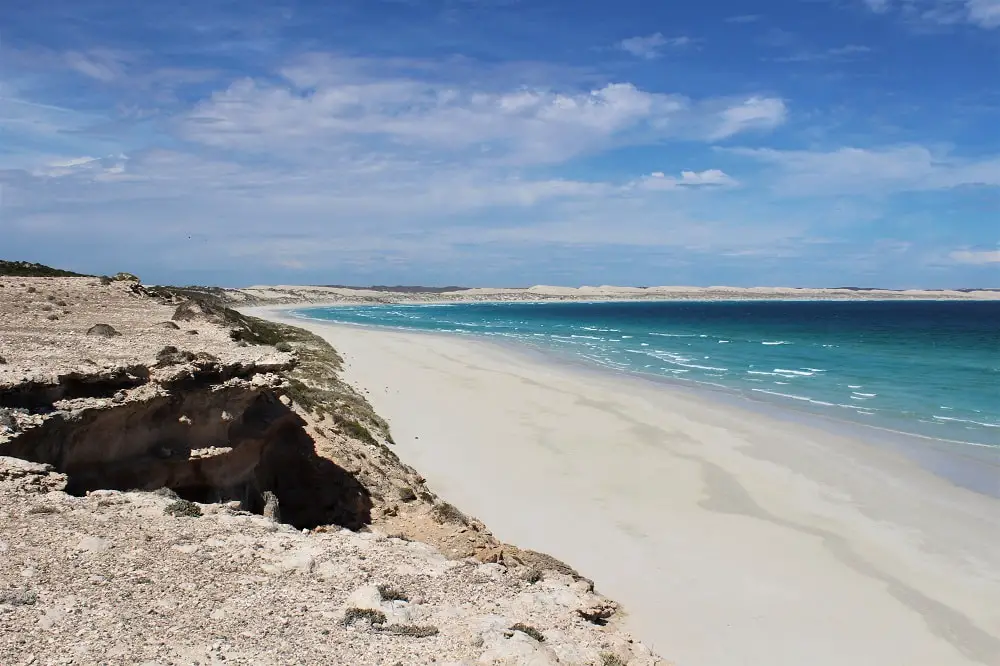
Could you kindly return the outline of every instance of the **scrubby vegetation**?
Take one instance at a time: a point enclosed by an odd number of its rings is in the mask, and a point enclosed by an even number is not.
[[[522,580],[530,584],[537,583],[543,579],[543,572],[538,568],[533,566],[528,568],[522,576]]]
[[[385,614],[379,610],[355,608],[348,608],[345,613],[343,624],[349,626],[360,620],[364,620],[373,625],[384,625],[387,620]]]
[[[532,626],[521,623],[517,623],[510,627],[510,631],[519,631],[540,642],[545,642],[545,637],[541,632]]]
[[[604,652],[600,654],[601,662],[600,666],[627,666],[627,662],[617,655],[617,654],[609,652]]]
[[[440,502],[434,506],[431,512],[431,516],[437,523],[451,523],[463,525],[467,525],[469,521],[468,517],[454,506],[446,502]]]
[[[201,508],[192,502],[180,499],[169,504],[164,510],[165,514],[177,517],[200,517],[202,514]]]
[[[382,599],[386,601],[409,601],[409,596],[402,590],[391,585],[385,584],[376,586]]]
[[[10,261],[0,260],[0,276],[27,277],[90,277],[90,276],[82,274],[50,267],[42,264],[23,261]]]
[[[230,328],[234,340],[253,345],[270,345],[280,351],[296,351],[296,364],[293,369],[284,373],[289,385],[286,393],[296,404],[322,418],[329,417],[341,432],[349,437],[374,445],[380,445],[374,431],[385,441],[392,442],[387,423],[376,414],[365,398],[338,378],[343,365],[343,358],[321,337],[300,328],[272,322],[243,314],[226,306],[223,289],[195,287],[148,287],[136,285],[134,289],[146,295],[156,297],[171,303],[179,303],[188,317],[202,316]]]
[[[419,638],[423,638],[433,636],[439,634],[439,629],[433,626],[407,625],[401,625],[397,624],[388,626],[384,631],[397,635]]]

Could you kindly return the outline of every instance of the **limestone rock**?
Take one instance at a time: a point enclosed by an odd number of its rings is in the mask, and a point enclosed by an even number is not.
[[[86,334],[89,336],[105,337],[107,338],[121,335],[115,328],[107,324],[100,323],[94,325],[87,330]]]
[[[281,517],[279,500],[276,494],[270,491],[265,491],[261,494],[264,501],[264,506],[262,511],[262,515],[272,521],[277,523],[281,523]]]

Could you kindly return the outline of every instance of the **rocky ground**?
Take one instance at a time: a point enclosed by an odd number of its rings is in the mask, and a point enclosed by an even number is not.
[[[117,279],[0,277],[0,562],[0,664],[594,664],[601,665],[662,663],[622,631],[616,605],[592,591],[592,585],[560,561],[498,542],[483,524],[434,495],[417,472],[396,457],[387,426],[361,397],[337,378],[340,360],[336,352],[305,331],[266,324],[221,308],[216,298],[179,290],[147,289],[129,275]]]
[[[172,346],[194,353],[210,354],[224,363],[238,364],[281,365],[291,357],[266,346],[241,346],[229,337],[228,330],[204,318],[172,319],[177,305],[143,297],[130,289],[138,283],[128,279],[102,282],[97,278],[60,278],[0,277],[0,353],[7,363],[0,363],[0,386],[19,382],[54,382],[57,375],[76,371],[90,373],[98,369],[124,368],[141,362],[153,367],[157,361],[157,355],[164,347]]]
[[[427,544],[388,537],[381,533],[334,530],[304,533],[242,510],[235,504],[193,505],[196,510],[169,514],[177,499],[154,493],[97,491],[78,498],[59,491],[67,479],[43,465],[0,457],[0,550],[5,565],[0,569],[0,663],[9,664],[497,664],[630,664],[636,666],[657,663],[649,651],[612,627],[602,627],[586,619],[608,605],[583,580],[549,571],[535,581],[501,565],[451,559]]]

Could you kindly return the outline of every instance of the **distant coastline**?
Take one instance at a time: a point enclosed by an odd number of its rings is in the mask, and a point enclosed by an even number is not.
[[[449,303],[526,301],[584,301],[689,300],[693,301],[726,300],[1000,300],[1000,289],[893,290],[861,287],[818,288],[712,286],[708,287],[674,286],[639,287],[599,286],[566,287],[542,285],[525,288],[489,288],[382,286],[369,288],[330,286],[287,285],[259,285],[243,288],[221,290],[229,301],[238,306],[256,306],[301,304],[324,305],[378,303]]]

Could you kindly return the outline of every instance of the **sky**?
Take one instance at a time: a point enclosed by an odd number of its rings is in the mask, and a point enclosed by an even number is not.
[[[867,286],[951,288],[1000,286],[1000,0],[407,0],[172,0],[52,0],[0,3],[0,258],[29,260],[90,273],[134,272],[151,284],[404,284],[488,286],[551,284]]]

